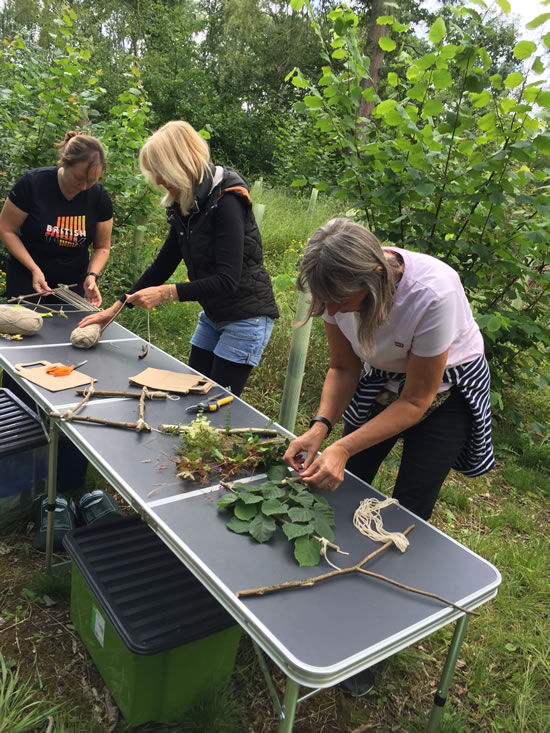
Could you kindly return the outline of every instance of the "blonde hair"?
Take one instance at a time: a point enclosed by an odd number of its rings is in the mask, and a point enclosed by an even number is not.
[[[88,169],[95,167],[100,167],[104,172],[106,165],[105,151],[100,141],[96,138],[83,132],[70,131],[66,133],[62,142],[55,144],[58,151],[58,163],[65,168],[69,168],[79,163],[84,162],[88,162]]]
[[[378,239],[364,227],[348,219],[337,217],[319,228],[308,241],[304,254],[297,283],[299,290],[311,293],[311,301],[306,319],[323,314],[326,302],[341,303],[361,290],[365,290],[366,294],[359,311],[358,339],[366,359],[374,351],[374,331],[388,316],[392,306],[398,273],[398,264],[392,257],[388,262]]]
[[[183,213],[188,214],[193,206],[193,196],[195,189],[202,181],[206,173],[210,176],[210,153],[208,145],[189,123],[182,121],[170,121],[149,137],[140,152],[139,159],[142,172],[153,184],[158,186],[156,179],[160,178],[167,184],[177,189],[180,195],[176,198],[169,191],[161,200],[166,207],[177,201]]]

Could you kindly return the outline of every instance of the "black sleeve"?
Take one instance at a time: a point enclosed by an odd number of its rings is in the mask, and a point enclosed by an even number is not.
[[[152,264],[146,270],[128,292],[130,294],[144,288],[163,284],[173,273],[182,259],[179,249],[177,239],[177,234],[173,226],[171,228],[169,234],[158,254]]]
[[[29,173],[26,173],[15,183],[8,195],[9,200],[18,208],[26,213],[30,213],[33,202],[33,190],[31,177]]]
[[[236,194],[227,193],[222,196],[214,213],[215,219],[215,258],[212,275],[190,282],[176,284],[179,301],[198,301],[207,300],[214,296],[232,295],[236,290],[240,281],[243,265],[245,221],[245,205]]]
[[[99,222],[107,221],[113,218],[113,208],[111,199],[109,195],[103,187],[104,186],[99,186],[100,191],[98,196],[96,210],[96,220]]]

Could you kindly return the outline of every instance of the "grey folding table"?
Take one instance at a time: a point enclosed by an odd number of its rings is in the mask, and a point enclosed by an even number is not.
[[[292,555],[292,546],[280,532],[269,543],[259,544],[247,536],[234,534],[226,528],[227,514],[216,507],[223,490],[217,483],[199,487],[176,477],[175,457],[179,438],[154,431],[141,433],[87,423],[65,422],[55,418],[50,421],[50,505],[55,501],[55,472],[58,429],[66,435],[208,589],[252,638],[280,721],[280,732],[291,732],[297,703],[312,693],[299,697],[300,687],[327,688],[414,643],[453,621],[457,621],[427,728],[436,731],[468,621],[468,615],[433,598],[414,594],[375,579],[351,574],[321,582],[314,586],[245,598],[235,595],[240,590],[309,578],[330,571],[329,565],[300,569]],[[495,567],[442,532],[395,504],[383,511],[384,528],[399,532],[415,523],[405,554],[391,547],[370,561],[367,568],[397,581],[443,597],[471,611],[495,596],[502,576]],[[143,362],[137,358],[144,342],[125,328],[112,323],[92,350],[76,352],[67,339],[82,314],[73,314],[67,320],[56,317],[46,320],[40,333],[23,341],[0,344],[0,363],[35,400],[43,410],[61,412],[81,399],[69,391],[51,393],[14,374],[14,363],[41,360],[75,363],[81,353],[87,355],[86,373],[97,378],[96,389],[128,390],[128,378],[147,366],[191,373],[184,364],[153,346]],[[335,541],[349,556],[330,553],[331,563],[348,568],[379,547],[353,528],[352,516],[362,498],[383,496],[350,473],[335,493],[326,495],[335,512]],[[178,400],[148,400],[145,421],[154,428],[163,423],[189,422],[194,418],[183,408],[197,401],[197,395],[187,395]],[[269,419],[237,397],[230,405],[208,416],[213,424],[224,427],[229,409],[232,427],[265,427]],[[120,398],[90,400],[84,413],[113,420],[136,422],[137,400]],[[288,678],[283,701],[279,701],[261,649],[279,666]],[[249,476],[246,480],[261,481],[263,476]]]

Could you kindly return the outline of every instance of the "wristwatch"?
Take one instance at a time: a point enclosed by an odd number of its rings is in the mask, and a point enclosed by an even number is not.
[[[86,277],[90,276],[94,276],[96,278],[96,282],[99,278],[99,274],[92,271],[88,271],[86,274]]]
[[[320,422],[324,424],[327,428],[327,432],[326,435],[327,437],[330,433],[332,429],[332,424],[327,418],[320,416],[316,416],[311,419],[309,426],[311,429],[316,422]]]

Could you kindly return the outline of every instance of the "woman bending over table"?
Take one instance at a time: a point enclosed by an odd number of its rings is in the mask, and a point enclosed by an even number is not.
[[[104,326],[121,309],[121,302],[150,309],[166,301],[198,301],[203,308],[191,341],[190,366],[238,395],[242,392],[251,371],[259,362],[278,314],[269,276],[263,264],[262,241],[254,216],[247,181],[233,169],[212,163],[207,143],[187,121],[172,121],[163,126],[150,137],[140,152],[140,165],[145,176],[167,192],[163,199],[170,228],[168,235],[157,257],[129,291],[108,309],[82,319],[81,326],[99,323]],[[188,282],[166,283],[183,259],[187,268]]]

